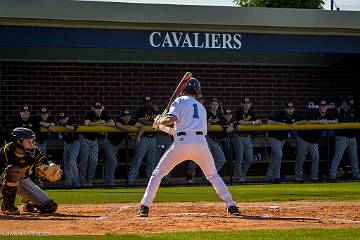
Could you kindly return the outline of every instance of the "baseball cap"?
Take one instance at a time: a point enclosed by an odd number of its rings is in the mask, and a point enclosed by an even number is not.
[[[226,109],[228,110],[225,110],[226,115],[227,114],[231,114],[232,113],[231,109]]]
[[[96,110],[97,109],[103,108],[103,105],[99,102],[95,102],[93,106]]]
[[[327,104],[326,100],[321,100],[320,103],[320,105],[327,105]]]
[[[49,113],[48,109],[46,107],[42,107],[40,113]]]
[[[68,117],[68,114],[64,112],[61,112],[58,114],[59,118],[64,118]]]
[[[131,115],[131,111],[129,109],[125,109],[123,110],[122,110],[121,114],[122,116]]]
[[[151,102],[151,97],[149,96],[144,96],[143,101],[146,102]]]
[[[288,108],[294,108],[294,104],[291,102],[289,102],[285,104],[285,107]]]
[[[20,112],[29,112],[30,110],[31,109],[27,106],[23,106],[21,107],[20,108]]]
[[[217,102],[218,104],[219,100],[218,98],[217,98],[212,98],[212,102]]]
[[[244,98],[242,102],[245,103],[250,103],[251,102],[249,98],[245,97],[247,98]]]

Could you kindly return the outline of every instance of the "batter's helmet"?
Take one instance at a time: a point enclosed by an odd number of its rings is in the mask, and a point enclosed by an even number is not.
[[[198,98],[202,96],[201,90],[201,86],[200,83],[197,79],[193,78],[191,78],[189,82],[187,84],[183,91],[188,93],[196,95],[197,97]]]
[[[25,139],[35,139],[35,134],[31,129],[20,127],[13,129],[12,133],[11,131],[11,136],[12,140],[17,141],[21,141]]]

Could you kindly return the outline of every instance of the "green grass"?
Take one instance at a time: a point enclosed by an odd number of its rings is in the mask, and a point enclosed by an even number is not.
[[[148,239],[165,240],[184,240],[188,239],[195,240],[239,239],[244,240],[286,240],[290,239],[309,240],[336,240],[340,239],[342,240],[349,239],[353,240],[360,239],[360,230],[355,228],[345,228],[341,229],[305,229],[283,230],[257,230],[229,231],[205,232],[187,232],[165,233],[160,233],[128,234],[111,235],[99,236],[56,236],[36,237],[20,236],[4,237],[4,239],[11,239],[22,240],[29,239],[33,240],[38,239],[63,240],[73,239],[76,240],[144,240]]]
[[[329,184],[325,183],[317,184],[286,184],[264,185],[252,185],[230,186],[229,188],[234,198],[238,202],[275,201],[315,200],[360,200],[360,182],[352,182],[348,183],[333,183]],[[140,202],[145,189],[141,188],[133,188],[131,189],[91,189],[69,190],[49,190],[48,193],[52,197],[59,203],[75,204],[86,203],[113,203]],[[208,186],[198,186],[196,187],[168,187],[160,188],[155,201],[162,202],[188,202],[205,201],[212,202],[220,200],[212,187]]]

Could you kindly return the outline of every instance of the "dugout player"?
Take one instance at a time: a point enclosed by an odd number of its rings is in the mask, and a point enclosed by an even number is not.
[[[148,132],[140,131],[137,137],[137,143],[134,154],[134,157],[131,163],[128,176],[128,185],[131,186],[135,185],[136,178],[137,178],[140,166],[143,159],[146,158],[146,176],[150,179],[151,174],[154,169],[159,157],[159,149],[157,145],[157,141],[155,136],[156,132]],[[139,109],[135,114],[135,118],[137,121],[138,126],[152,126],[155,118],[159,114],[159,110],[155,104],[153,104],[150,96],[145,96],[143,100],[144,106]]]
[[[27,128],[33,130],[36,136],[38,136],[40,132],[40,128],[39,124],[31,115],[30,108],[27,106],[22,106],[20,109],[19,114],[13,123],[13,124],[10,130],[11,131],[17,127],[22,127]]]
[[[268,141],[271,147],[271,156],[266,176],[266,179],[271,182],[281,182],[280,176],[281,164],[283,153],[283,149],[285,142],[290,136],[290,131],[269,131],[268,136]],[[284,106],[284,110],[280,113],[275,115],[272,119],[268,120],[268,124],[281,124],[285,125],[290,124],[305,123],[304,118],[297,113],[295,113],[295,108],[293,102],[289,102]]]
[[[360,179],[360,175],[359,171],[357,150],[356,131],[353,129],[344,129],[342,130],[336,130],[335,143],[335,152],[332,160],[331,165],[329,172],[329,180],[335,180],[336,178],[337,170],[341,160],[346,149],[349,156],[351,164],[353,177],[355,179]],[[340,106],[336,110],[336,117],[339,123],[346,123],[357,122],[359,121],[359,117],[358,113],[354,109],[354,99],[350,96],[343,98]]]
[[[308,130],[304,131],[299,131],[297,139],[297,153],[295,167],[295,181],[303,181],[303,164],[305,160],[308,153],[310,153],[311,159],[312,159],[310,180],[314,181],[318,180],[319,152],[319,142],[322,134],[324,130]],[[321,100],[319,105],[319,109],[315,112],[308,114],[307,119],[307,123],[312,124],[324,124],[337,123],[337,119],[335,119],[333,115],[329,113],[328,109],[328,105],[325,100]]]
[[[92,186],[95,180],[96,169],[98,162],[98,158],[99,144],[103,143],[106,150],[105,133],[83,133],[80,137],[81,141],[80,152],[80,156],[79,173],[81,184],[85,186]],[[115,123],[112,118],[107,115],[104,111],[104,106],[100,102],[96,102],[93,106],[91,110],[87,114],[84,123],[85,126],[115,126]]]
[[[49,118],[50,113],[48,109],[46,107],[42,107],[40,111],[40,115],[36,118],[37,123],[38,121],[39,126],[45,128],[49,130],[50,131],[48,132],[40,132],[37,138],[37,143],[39,148],[41,152],[45,155],[47,154],[47,141],[49,137],[49,133],[50,132],[55,132],[55,125],[54,121],[50,116]]]
[[[65,178],[64,185],[69,187],[73,186],[76,187],[80,186],[80,179],[77,164],[80,148],[80,144],[79,133],[75,132],[78,127],[73,119],[65,112],[61,112],[57,115],[56,124],[55,125],[65,127],[72,132],[66,132],[60,133],[61,138],[64,142],[63,162],[64,166],[64,172]]]
[[[115,126],[126,132],[112,132],[108,133],[107,139],[106,150],[105,148],[106,155],[105,178],[105,184],[111,185],[115,185],[115,171],[118,164],[118,152],[120,148],[120,144],[121,144],[128,134],[127,132],[133,131],[130,125],[135,125],[135,123],[131,117],[131,112],[128,108],[121,111],[120,118],[115,121]]]
[[[235,156],[235,175],[239,182],[244,182],[247,171],[249,168],[253,159],[253,132],[250,131],[246,132],[242,131],[238,131],[233,138],[233,142],[232,140]],[[258,125],[262,124],[261,120],[257,119],[256,115],[252,110],[252,103],[249,98],[244,98],[242,102],[242,106],[237,111],[235,120],[238,128],[242,125]]]

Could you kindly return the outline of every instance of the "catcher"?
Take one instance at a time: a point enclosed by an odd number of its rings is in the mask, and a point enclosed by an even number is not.
[[[0,151],[0,171],[1,175],[0,180],[2,196],[3,201],[1,207],[1,212],[8,215],[15,215],[19,214],[18,208],[14,206],[16,194],[20,195],[22,199],[22,208],[24,212],[33,213],[33,212],[48,213],[52,213],[56,211],[58,206],[50,197],[29,178],[34,168],[37,174],[41,177],[52,182],[58,181],[61,177],[62,171],[59,166],[47,160],[46,158],[35,145],[35,135],[33,131],[29,129],[21,127],[17,127],[11,133],[11,142],[5,145]]]

